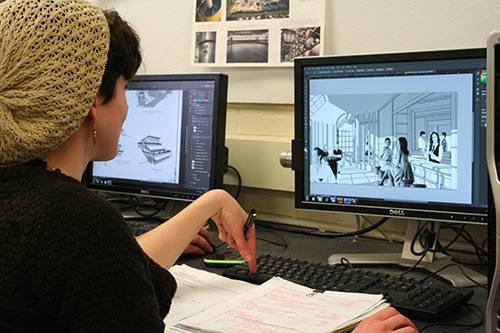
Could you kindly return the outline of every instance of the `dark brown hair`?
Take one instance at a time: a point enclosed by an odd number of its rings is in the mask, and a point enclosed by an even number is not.
[[[408,144],[408,143],[405,137],[399,137],[399,141],[400,147],[401,150],[404,154],[409,155]]]
[[[329,154],[323,151],[323,150],[318,147],[316,147],[312,150],[316,150],[318,154],[319,158],[320,156],[320,162],[324,157],[325,159],[328,155]]]
[[[122,74],[128,82],[133,78],[141,64],[142,58],[139,43],[139,38],[136,32],[127,22],[122,19],[116,11],[108,10],[104,11],[110,30],[110,43],[107,62],[103,76],[101,85],[98,92],[105,98],[104,104],[108,102],[113,98],[115,91],[115,83]]]

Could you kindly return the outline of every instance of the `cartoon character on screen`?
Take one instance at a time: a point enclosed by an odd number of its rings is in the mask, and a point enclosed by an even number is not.
[[[443,147],[441,144],[441,140],[437,132],[432,132],[430,137],[428,150],[427,152],[428,160],[431,162],[437,163],[441,163],[441,161],[443,154]]]
[[[409,161],[409,156],[408,143],[405,137],[398,137],[398,148],[396,153],[395,166],[387,170],[384,174],[381,180],[378,185],[383,186],[385,181],[389,178],[395,186],[399,186],[406,187],[410,186],[414,181],[414,176],[411,164]]]
[[[317,182],[330,183],[334,181],[335,177],[332,170],[328,164],[327,158],[328,154],[320,148],[318,147],[313,149],[311,156],[312,163],[310,167],[310,182]]]

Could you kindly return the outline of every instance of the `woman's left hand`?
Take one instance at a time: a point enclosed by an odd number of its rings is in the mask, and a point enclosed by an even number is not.
[[[214,250],[210,244],[211,240],[211,237],[209,233],[206,228],[202,227],[198,233],[184,250],[182,253],[183,255],[188,254],[204,255],[205,254],[212,253]]]

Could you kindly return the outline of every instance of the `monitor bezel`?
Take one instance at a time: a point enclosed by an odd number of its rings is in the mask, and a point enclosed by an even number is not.
[[[328,65],[342,65],[375,63],[389,63],[413,61],[430,61],[434,60],[486,58],[486,48],[472,48],[470,49],[403,52],[399,53],[382,53],[362,55],[348,55],[295,58],[294,63],[294,95],[295,123],[295,137],[292,143],[292,165],[295,175],[295,208],[300,209],[319,211],[326,211],[353,214],[428,220],[465,223],[470,224],[487,224],[488,208],[454,207],[447,210],[441,205],[425,204],[411,204],[388,202],[383,206],[379,206],[374,203],[370,205],[339,204],[305,201],[304,170],[305,148],[303,143],[304,139],[304,129],[303,120],[305,115],[304,100],[304,67],[310,67]]]
[[[224,174],[227,170],[227,163],[228,153],[225,143],[228,87],[228,75],[220,73],[188,73],[184,74],[156,74],[136,75],[129,85],[129,88],[133,88],[135,82],[141,83],[146,82],[187,81],[214,81],[214,109],[218,112],[214,112],[212,126],[213,139],[211,149],[209,188],[204,193],[195,193],[184,188],[176,186],[163,189],[156,189],[145,186],[143,187],[139,186],[103,185],[92,182],[92,176],[93,162],[89,162],[83,177],[83,181],[88,188],[97,191],[119,194],[156,198],[170,200],[193,201],[208,191],[214,189],[219,189],[223,187],[223,178]]]

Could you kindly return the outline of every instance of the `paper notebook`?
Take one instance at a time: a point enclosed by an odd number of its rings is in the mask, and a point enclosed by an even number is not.
[[[259,286],[255,286],[246,291],[236,295],[230,296],[216,304],[209,306],[203,311],[188,317],[175,323],[170,322],[169,328],[173,331],[188,332],[226,332],[230,333],[269,332],[278,333],[289,332],[340,332],[347,331],[364,318],[388,306],[381,295],[374,295],[354,293],[332,292],[317,293],[311,289],[276,277]],[[221,276],[216,277],[220,278],[230,284],[235,281]]]

